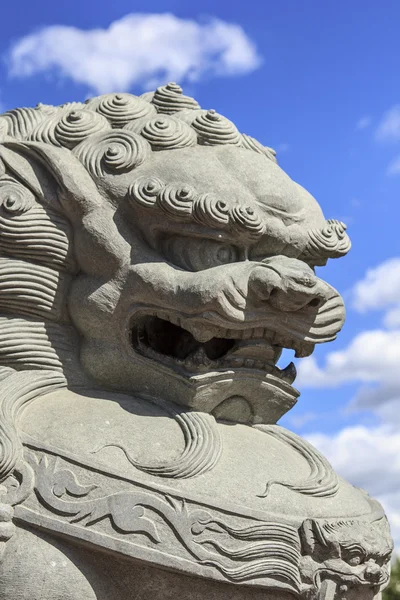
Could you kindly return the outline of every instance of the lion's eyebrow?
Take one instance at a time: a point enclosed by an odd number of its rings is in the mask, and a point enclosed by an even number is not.
[[[341,542],[340,545],[347,551],[360,552],[358,553],[364,554],[366,553],[366,549],[360,544],[356,542]]]
[[[247,238],[249,242],[258,240],[265,232],[266,227],[265,214],[255,201],[240,202],[231,198],[222,198],[211,192],[201,193],[192,186],[180,183],[166,183],[157,177],[150,178],[146,176],[138,179],[131,183],[127,192],[128,201],[135,211],[139,211],[143,215],[150,211],[156,211],[169,220],[181,223],[196,223],[206,228],[222,231],[226,230],[239,237]]]

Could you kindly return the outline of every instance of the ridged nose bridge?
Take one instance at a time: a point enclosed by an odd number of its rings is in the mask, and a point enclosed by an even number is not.
[[[318,309],[326,300],[326,284],[317,278],[311,269],[299,261],[284,257],[285,260],[268,263],[257,264],[249,275],[249,292],[254,302],[267,302],[276,309],[289,312],[297,311],[309,306]]]

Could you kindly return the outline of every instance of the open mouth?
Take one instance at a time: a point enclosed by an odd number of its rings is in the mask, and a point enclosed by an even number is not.
[[[204,342],[199,341],[188,331],[175,322],[171,322],[170,317],[162,318],[152,315],[145,315],[137,319],[130,329],[131,343],[134,350],[146,357],[192,374],[198,374],[213,371],[232,369],[236,370],[247,369],[262,371],[263,375],[269,373],[291,384],[295,381],[296,373],[295,365],[291,362],[284,370],[275,366],[282,352],[282,347],[272,344],[273,333],[261,328],[242,330],[226,330],[226,337],[214,337]]]

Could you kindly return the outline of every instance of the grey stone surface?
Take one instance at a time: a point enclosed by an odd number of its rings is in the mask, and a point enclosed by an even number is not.
[[[10,600],[107,600],[189,598],[305,600],[378,600],[387,581],[392,542],[381,505],[338,477],[326,459],[307,442],[276,423],[297,401],[294,364],[282,369],[276,365],[283,348],[293,349],[297,357],[310,356],[316,344],[334,340],[344,323],[345,311],[341,295],[315,273],[315,267],[346,254],[351,246],[343,223],[325,218],[316,200],[278,167],[274,150],[241,133],[231,121],[213,111],[203,110],[174,83],[140,97],[127,94],[109,94],[81,103],[11,110],[0,118],[0,598]]]

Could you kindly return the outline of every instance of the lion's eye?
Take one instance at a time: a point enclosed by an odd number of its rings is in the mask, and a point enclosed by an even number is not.
[[[347,562],[352,566],[357,566],[361,564],[363,560],[363,557],[359,554],[354,554],[349,557]]]
[[[236,259],[236,255],[235,250],[232,246],[222,246],[217,250],[216,255],[216,257],[218,261],[222,264],[224,264],[232,262]]]
[[[234,246],[207,239],[189,238],[174,236],[174,237],[165,239],[161,244],[161,250],[165,257],[174,264],[189,271],[199,271],[238,261],[238,251]]]

